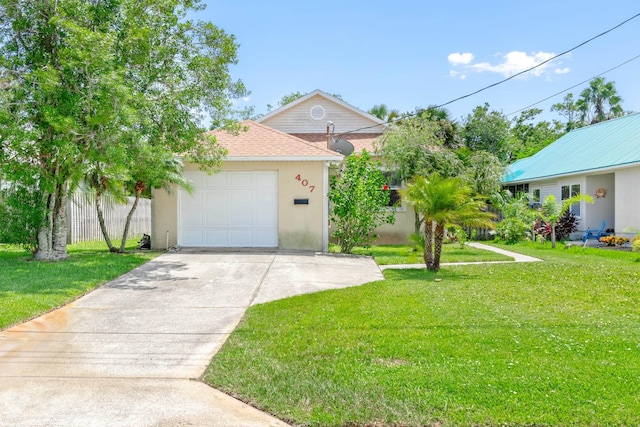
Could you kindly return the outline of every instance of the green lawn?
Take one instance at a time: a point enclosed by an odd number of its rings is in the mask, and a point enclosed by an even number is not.
[[[100,285],[129,271],[159,254],[147,251],[118,254],[110,254],[103,242],[88,242],[68,246],[69,259],[57,262],[40,262],[30,261],[31,257],[22,250],[14,247],[0,245],[0,330],[29,319],[62,305],[86,293]],[[128,250],[134,249],[137,243],[132,240],[127,246]]]
[[[419,270],[385,270],[386,280],[352,288],[300,296],[251,307],[242,322],[212,362],[203,379],[210,384],[296,425],[327,426],[424,426],[621,426],[640,425],[640,254],[593,249],[532,246],[503,246],[542,259],[546,262],[445,267],[438,274]]]
[[[424,263],[421,252],[416,251],[411,245],[377,245],[366,248],[360,247],[355,248],[353,253],[359,255],[366,255],[373,256],[376,261],[379,265],[410,264],[420,264]],[[492,261],[506,261],[513,260],[512,258],[493,252],[475,248],[468,246],[461,248],[459,244],[446,244],[443,247],[441,258],[442,263],[457,262]],[[332,245],[329,250],[333,252],[338,252],[338,246]]]

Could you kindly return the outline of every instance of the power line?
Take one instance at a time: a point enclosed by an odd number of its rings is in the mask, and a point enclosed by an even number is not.
[[[488,89],[504,83],[516,77],[529,72],[549,62],[575,50],[596,39],[605,35],[632,20],[640,16],[640,13],[638,13],[603,32],[587,40],[582,42],[575,46],[536,65],[495,83],[491,84],[473,92],[459,97],[439,105],[434,106],[434,108],[440,108],[455,102],[472,96]],[[417,113],[410,113],[400,118],[374,125],[360,128],[339,134],[338,137],[351,133],[393,123],[417,115]]]
[[[530,108],[534,106],[550,99],[554,97],[570,90],[574,88],[590,81],[594,78],[602,76],[636,59],[640,58],[640,54],[636,56],[603,72],[598,74],[591,78],[583,81],[561,91],[549,96],[545,98],[513,112],[506,114],[507,117],[515,114]]]

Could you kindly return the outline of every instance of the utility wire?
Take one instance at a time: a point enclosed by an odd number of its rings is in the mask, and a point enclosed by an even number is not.
[[[545,98],[513,112],[506,114],[507,117],[518,113],[550,99],[570,90],[574,88],[590,81],[594,78],[602,76],[628,63],[640,58],[640,54],[638,55],[599,74],[598,74],[591,78],[583,81],[561,91],[549,96]]]
[[[439,105],[434,106],[434,108],[440,108],[460,100],[470,97],[483,91],[506,82],[516,77],[529,72],[551,61],[569,53],[600,37],[601,37],[616,29],[630,21],[640,16],[640,12],[634,15],[611,28],[587,40],[582,42],[577,45],[534,66],[522,71],[502,80],[484,87],[473,92],[459,97]],[[338,137],[351,133],[393,123],[417,115],[417,113],[409,113],[403,117],[378,124],[364,127],[342,133],[337,136]]]

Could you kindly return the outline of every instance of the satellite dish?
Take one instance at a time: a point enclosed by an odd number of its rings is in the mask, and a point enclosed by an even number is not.
[[[329,149],[345,156],[348,156],[353,153],[355,148],[352,143],[345,139],[339,138],[337,140],[332,138],[329,145]]]

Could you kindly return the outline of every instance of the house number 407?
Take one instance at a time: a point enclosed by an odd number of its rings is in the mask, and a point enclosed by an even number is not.
[[[310,192],[313,192],[315,188],[315,186],[313,185],[309,185],[309,183],[307,179],[302,178],[300,174],[298,174],[294,179],[300,182],[302,186],[307,187],[309,188]]]

